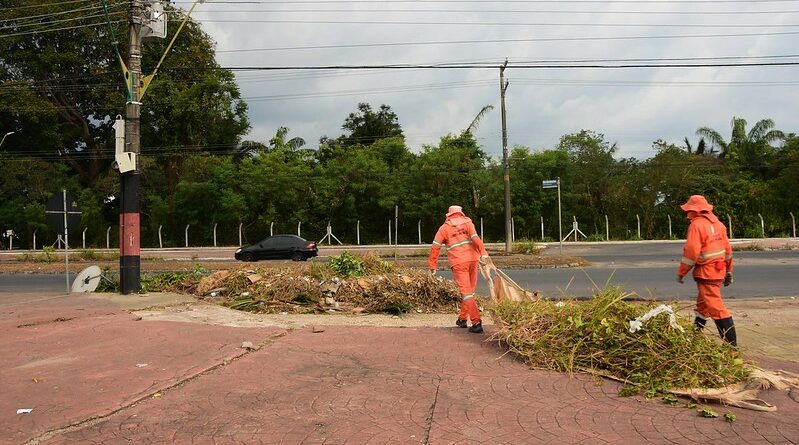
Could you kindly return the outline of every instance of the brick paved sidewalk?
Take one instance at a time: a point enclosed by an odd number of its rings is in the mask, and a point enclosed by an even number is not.
[[[320,334],[306,328],[287,332],[273,328],[236,328],[174,322],[136,321],[133,316],[105,302],[76,299],[0,309],[1,356],[5,364],[0,387],[0,443],[23,443],[34,438],[45,443],[272,443],[276,444],[459,443],[631,443],[788,443],[799,438],[799,404],[780,391],[763,392],[763,398],[779,407],[775,414],[714,406],[715,411],[735,413],[737,422],[700,418],[693,409],[666,406],[658,400],[617,397],[618,383],[584,376],[530,370],[484,338],[456,328],[325,327]],[[767,361],[766,365],[799,372],[799,363]],[[249,353],[239,347],[244,340],[265,346]],[[32,414],[16,415],[15,408],[33,408]]]

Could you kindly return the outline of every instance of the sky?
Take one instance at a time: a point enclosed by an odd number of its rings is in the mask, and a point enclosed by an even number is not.
[[[266,142],[281,125],[290,128],[289,137],[301,136],[314,148],[321,136],[338,137],[345,118],[362,102],[389,105],[396,112],[411,150],[418,151],[447,134],[463,131],[485,104],[496,107],[484,117],[474,135],[485,152],[495,158],[502,157],[499,66],[506,58],[508,146],[523,145],[537,150],[555,147],[562,135],[587,129],[604,134],[607,141],[618,144],[617,157],[647,158],[653,155],[652,141],[660,139],[681,145],[686,136],[695,146],[698,127],[709,126],[729,138],[732,116],[745,118],[751,124],[768,117],[784,132],[799,132],[799,66],[606,68],[524,69],[519,65],[574,64],[575,60],[611,60],[597,64],[614,65],[634,63],[760,63],[799,62],[799,0],[770,0],[529,1],[387,0],[380,1],[284,0],[209,2],[197,5],[193,15],[217,43],[217,60],[223,67],[339,65],[426,64],[478,62],[491,68],[446,70],[235,71],[242,96],[247,100],[252,128],[246,138]],[[176,5],[188,10],[190,1],[177,1]]]

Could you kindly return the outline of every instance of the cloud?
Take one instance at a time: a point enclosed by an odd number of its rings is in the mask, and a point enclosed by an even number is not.
[[[507,57],[511,62],[574,59],[646,59],[743,56],[755,57],[795,53],[795,35],[733,37],[607,40],[627,36],[648,36],[793,32],[797,28],[772,26],[789,25],[798,14],[779,11],[790,7],[779,3],[661,2],[612,3],[463,2],[343,2],[268,3],[208,3],[198,6],[195,16],[218,43],[218,61],[224,66],[331,65],[476,61],[498,63]],[[619,143],[619,156],[651,157],[651,142],[660,139],[679,143],[686,136],[693,139],[697,127],[710,126],[727,135],[732,116],[742,116],[752,122],[769,117],[785,132],[796,132],[799,125],[796,67],[596,69],[510,69],[506,71],[510,84],[507,98],[509,145],[522,144],[537,148],[554,147],[561,135],[585,128],[604,133],[609,141]],[[341,124],[359,102],[390,105],[398,115],[410,145],[416,150],[425,144],[435,144],[444,134],[462,130],[485,104],[497,107],[483,119],[476,136],[490,156],[501,156],[498,68],[465,70],[444,70],[236,72],[243,97],[250,98],[251,139],[267,141],[278,126],[286,126],[314,147],[319,137],[341,135]],[[475,40],[584,38],[584,40],[429,45],[238,52],[229,50],[402,42]],[[411,25],[311,23],[274,23],[269,20],[395,22],[433,23]],[[458,25],[453,22],[506,23],[502,26]],[[799,58],[727,60],[732,61],[795,61]]]

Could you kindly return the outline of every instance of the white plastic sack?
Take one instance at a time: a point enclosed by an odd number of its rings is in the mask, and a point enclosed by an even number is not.
[[[643,323],[656,316],[664,312],[669,314],[669,322],[671,327],[684,333],[684,329],[678,324],[672,307],[668,305],[660,305],[634,320],[630,321],[630,332],[632,333],[636,332],[642,328]]]

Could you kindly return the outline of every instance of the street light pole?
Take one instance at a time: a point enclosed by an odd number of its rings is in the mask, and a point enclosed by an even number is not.
[[[507,136],[505,96],[508,86],[508,82],[504,79],[504,74],[507,64],[507,60],[500,68],[501,113],[502,133],[503,169],[504,197],[505,209],[505,249],[506,253],[510,253],[512,248],[512,236],[511,219],[512,217],[511,208],[509,161],[508,157]]]
[[[3,143],[6,138],[7,137],[15,133],[15,131],[9,131],[11,132],[7,132],[0,141],[0,146],[1,148]]]

